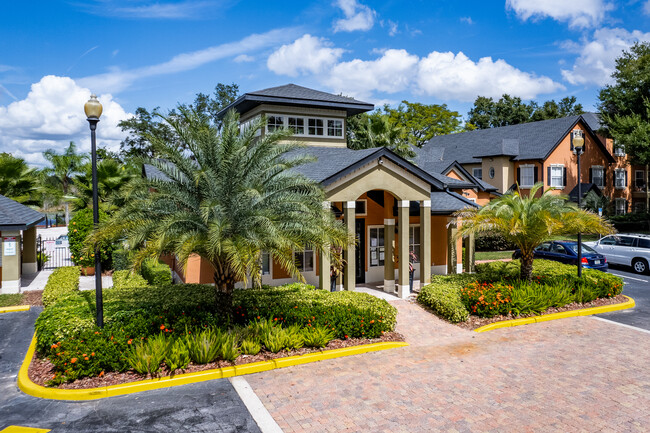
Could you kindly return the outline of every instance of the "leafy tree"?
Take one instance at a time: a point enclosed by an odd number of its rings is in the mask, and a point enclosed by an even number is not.
[[[129,134],[120,144],[120,155],[123,160],[138,158],[149,158],[155,156],[154,147],[146,137],[150,136],[162,137],[167,143],[174,143],[184,149],[185,144],[176,136],[174,130],[158,116],[159,106],[150,112],[146,108],[138,107],[133,117],[119,122],[118,126],[125,132]],[[198,92],[193,103],[189,105],[180,105],[178,109],[190,109],[210,123],[220,127],[221,121],[215,116],[219,111],[237,99],[239,89],[237,84],[226,85],[218,82],[212,96]],[[167,116],[171,118],[178,117],[182,119],[174,109]]]
[[[114,213],[109,223],[101,226],[94,240],[125,238],[132,249],[140,251],[134,257],[136,267],[147,257],[157,257],[166,253],[175,254],[181,263],[186,263],[191,255],[198,255],[212,265],[217,291],[230,298],[237,281],[245,281],[248,275],[258,276],[261,253],[266,252],[293,276],[302,279],[292,253],[309,245],[317,251],[329,251],[330,245],[343,246],[352,241],[342,224],[327,210],[323,209],[324,194],[319,184],[291,170],[313,159],[295,151],[301,145],[286,139],[291,131],[282,130],[256,138],[256,132],[264,126],[262,118],[240,133],[237,114],[232,110],[228,113],[220,130],[201,115],[185,108],[179,108],[177,116],[164,118],[165,123],[187,144],[187,151],[182,151],[163,136],[146,136],[162,159],[149,160],[164,174],[163,178],[137,178],[131,181],[126,196],[126,203]],[[259,285],[259,277],[254,277],[254,282]]]
[[[386,147],[402,157],[408,159],[415,157],[415,153],[406,137],[405,129],[395,122],[388,115],[382,114],[379,110],[370,114],[364,113],[348,118],[347,128],[348,134],[348,147],[355,150],[379,147]]]
[[[20,158],[4,152],[0,154],[0,194],[26,205],[32,205],[36,206],[40,204],[39,192],[37,183],[38,177],[38,171],[33,168],[29,168],[26,161]]]
[[[412,103],[405,100],[395,109],[392,109],[387,106],[384,107],[384,112],[388,115],[391,122],[404,128],[404,132],[409,142],[414,146],[421,147],[434,136],[449,134],[460,131],[462,119],[458,112],[449,110],[446,104],[441,105],[433,104],[429,105],[418,103]]]
[[[632,46],[629,51],[625,51],[616,61],[616,67],[612,77],[615,83],[605,86],[599,93],[601,119],[604,127],[602,132],[613,138],[617,144],[624,146],[626,152],[632,159],[633,163],[646,166],[646,174],[650,165],[650,42],[639,42]],[[646,178],[646,209],[650,209],[650,191],[648,185],[650,179]]]
[[[105,211],[109,212],[122,204],[122,198],[120,194],[122,190],[128,183],[132,179],[138,175],[138,171],[133,164],[121,164],[117,161],[113,159],[105,159],[98,161],[97,166],[98,199],[100,207]],[[92,207],[92,196],[93,192],[92,183],[92,167],[89,162],[81,168],[81,173],[75,176],[74,180],[77,190],[73,205],[76,210],[84,209]]]
[[[43,169],[44,181],[44,185],[54,191],[56,196],[60,197],[64,201],[65,213],[65,224],[68,225],[70,220],[69,207],[74,180],[74,176],[80,173],[83,165],[88,159],[88,154],[78,153],[75,143],[71,141],[63,153],[59,154],[53,149],[46,150],[42,156],[53,166]]]
[[[564,196],[552,193],[552,188],[543,192],[540,197],[536,197],[538,191],[544,187],[543,182],[538,182],[531,190],[529,195],[521,195],[518,190],[495,199],[480,209],[469,208],[456,212],[455,216],[462,219],[462,224],[459,230],[459,236],[475,233],[490,232],[501,235],[521,250],[520,279],[527,281],[532,281],[533,256],[534,250],[539,244],[556,236],[578,233],[593,233],[608,234],[614,232],[613,226],[594,213],[578,208]]]
[[[535,110],[531,116],[530,121],[537,121],[560,118],[575,115],[583,114],[584,112],[583,108],[581,104],[577,104],[577,100],[575,96],[565,97],[558,103],[554,100],[544,102],[541,106],[536,106]]]

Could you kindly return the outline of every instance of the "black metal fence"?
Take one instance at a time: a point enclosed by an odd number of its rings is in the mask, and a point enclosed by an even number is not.
[[[54,269],[65,266],[72,266],[73,264],[71,260],[69,247],[67,239],[61,238],[43,238],[40,234],[37,239],[37,256],[38,270],[50,269]]]

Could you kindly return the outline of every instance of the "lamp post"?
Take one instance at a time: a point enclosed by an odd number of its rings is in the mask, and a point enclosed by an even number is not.
[[[98,225],[99,221],[98,193],[97,174],[96,134],[95,133],[97,124],[102,113],[102,105],[97,99],[96,95],[92,94],[90,98],[85,104],[84,109],[90,128],[91,133],[92,177],[93,199],[93,220],[95,229]],[[95,277],[96,299],[96,325],[103,329],[103,301],[102,292],[101,269],[100,256],[98,248],[95,248]]]
[[[581,206],[581,200],[582,196],[581,185],[581,155],[584,151],[584,135],[582,130],[577,129],[572,131],[571,136],[571,142],[573,149],[577,156],[577,165],[578,169],[577,178],[577,191],[578,195],[577,202],[579,209]],[[577,261],[577,273],[578,277],[582,277],[582,250],[581,235],[580,231],[577,235],[577,252],[578,256]]]

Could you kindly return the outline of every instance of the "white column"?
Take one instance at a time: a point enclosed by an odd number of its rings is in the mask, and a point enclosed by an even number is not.
[[[329,291],[331,286],[330,267],[330,252],[324,248],[320,253],[319,258],[319,285],[320,289],[327,290]],[[325,212],[329,212],[331,208],[331,203],[328,201],[323,201],[323,208]]]
[[[420,288],[431,282],[431,267],[432,263],[431,244],[431,200],[425,200],[420,202],[420,284]]]
[[[384,219],[384,291],[388,293],[395,293],[395,279],[393,258],[394,254],[393,249],[394,249],[395,229],[395,218],[391,219]]]
[[[356,286],[356,244],[352,244],[347,246],[345,250],[345,258],[346,262],[344,280],[344,289],[350,291],[354,291]],[[356,209],[356,201],[346,201],[344,204],[344,220],[349,234],[355,235]]]
[[[410,292],[409,281],[409,216],[410,202],[407,200],[398,200],[398,216],[399,220],[398,239],[398,246],[399,254],[398,259],[399,263],[398,282],[398,297],[405,299],[409,296]]]

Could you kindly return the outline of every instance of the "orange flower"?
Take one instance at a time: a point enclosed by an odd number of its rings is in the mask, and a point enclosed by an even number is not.
[[[73,357],[70,361],[71,363],[75,363],[77,360],[76,356],[74,359]]]
[[[92,351],[91,356],[95,356],[95,353],[93,352]]]
[[[131,345],[129,344],[132,344],[132,339],[129,339],[127,343],[127,344]]]
[[[165,325],[164,324],[160,326],[161,331],[162,330],[165,329]]]
[[[102,371],[99,373],[99,377],[102,377],[104,375],[104,371]]]
[[[89,360],[89,358],[88,357],[84,357],[85,360]]]
[[[100,333],[97,331],[96,330],[95,335],[98,335]]]

